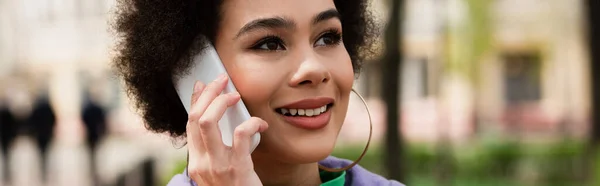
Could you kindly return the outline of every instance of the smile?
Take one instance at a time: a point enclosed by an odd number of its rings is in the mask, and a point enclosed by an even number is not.
[[[321,98],[306,99],[295,102],[281,107],[274,110],[281,116],[283,120],[292,125],[302,129],[311,130],[317,130],[325,127],[329,122],[331,118],[332,114],[331,108],[333,108],[335,99],[331,98],[325,97],[319,97]]]
[[[326,104],[328,105],[324,105],[318,108],[310,109],[288,108],[284,108],[276,109],[277,112],[285,116],[308,116],[306,117],[318,116],[326,112],[330,109],[333,104]]]

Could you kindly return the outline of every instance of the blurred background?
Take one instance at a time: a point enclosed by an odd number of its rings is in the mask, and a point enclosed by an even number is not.
[[[600,113],[600,52],[600,33],[600,1],[594,0],[372,0],[371,9],[382,24],[380,43],[381,53],[367,61],[355,87],[366,98],[374,125],[371,146],[360,164],[370,170],[409,185],[600,185]],[[186,150],[182,143],[167,136],[147,132],[110,67],[114,41],[110,27],[115,0],[0,0],[0,82],[1,138],[0,185],[165,185],[173,175],[181,172],[185,166]],[[357,159],[368,139],[368,116],[362,101],[354,96],[334,154],[342,158]]]

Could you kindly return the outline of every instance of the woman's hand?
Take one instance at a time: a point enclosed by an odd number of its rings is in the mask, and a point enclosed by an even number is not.
[[[264,120],[254,117],[244,122],[235,129],[232,148],[223,144],[218,124],[219,121],[222,117],[227,108],[233,105],[241,99],[238,93],[221,94],[227,83],[227,76],[223,75],[216,80],[210,83],[206,86],[199,81],[195,85],[187,126],[187,136],[189,152],[189,158],[188,171],[191,178],[199,185],[211,185],[219,186],[223,185],[232,186],[254,186],[262,184],[254,170],[250,152],[251,138],[255,133],[265,131],[268,126]]]

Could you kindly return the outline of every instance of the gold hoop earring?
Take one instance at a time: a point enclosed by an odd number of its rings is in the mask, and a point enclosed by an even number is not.
[[[351,168],[360,162],[366,153],[369,147],[371,140],[372,134],[372,130],[373,126],[372,121],[371,114],[365,99],[354,89],[350,90],[355,93],[358,96],[365,106],[369,119],[369,134],[368,141],[363,151],[356,161],[354,161],[349,165],[345,167],[341,168],[331,168],[323,166],[319,164],[319,168],[326,171],[331,172],[338,172],[345,171]]]

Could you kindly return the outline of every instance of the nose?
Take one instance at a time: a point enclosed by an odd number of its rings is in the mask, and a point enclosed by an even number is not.
[[[306,86],[317,86],[321,84],[326,83],[331,80],[331,75],[328,68],[319,60],[314,56],[310,56],[303,59],[300,63],[299,67],[290,81],[289,85],[293,87]]]

